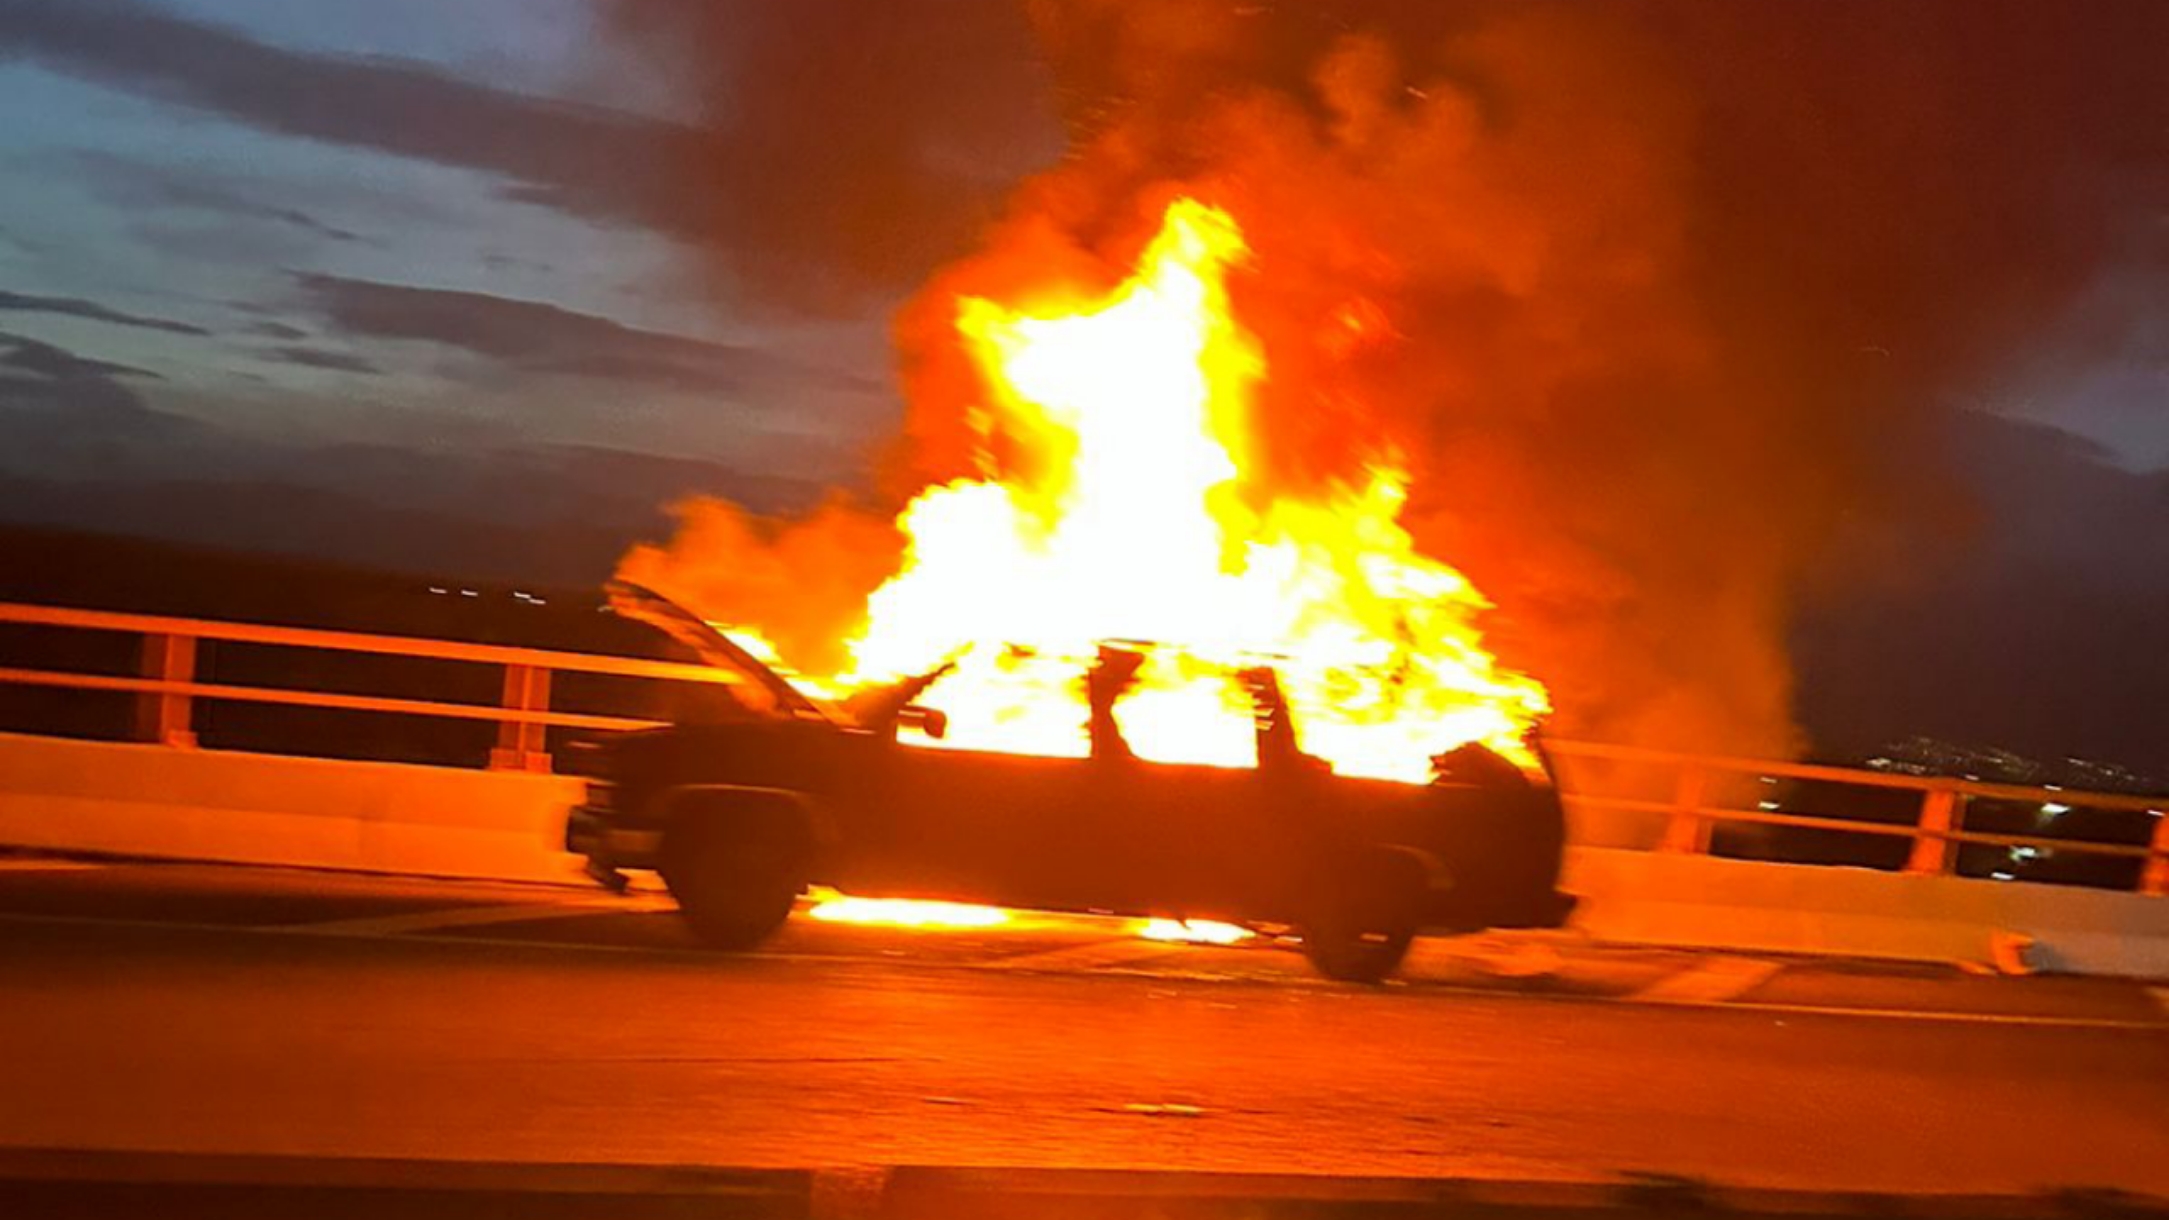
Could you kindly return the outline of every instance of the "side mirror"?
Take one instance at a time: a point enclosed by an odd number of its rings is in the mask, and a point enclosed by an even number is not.
[[[909,705],[897,717],[897,726],[915,728],[930,738],[940,740],[946,737],[948,718],[946,713],[938,709],[916,705]]]

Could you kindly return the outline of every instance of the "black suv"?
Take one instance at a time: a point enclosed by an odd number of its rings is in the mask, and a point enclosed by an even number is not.
[[[809,883],[859,892],[1054,910],[1197,918],[1294,928],[1312,964],[1334,979],[1376,982],[1396,969],[1418,931],[1560,925],[1574,901],[1556,891],[1565,829],[1557,791],[1478,746],[1440,756],[1437,780],[1427,786],[1340,777],[1301,750],[1271,669],[1243,672],[1256,712],[1259,764],[1251,769],[1138,761],[1123,745],[1111,711],[1137,668],[1136,651],[1107,647],[1087,676],[1093,749],[1089,758],[1050,758],[909,745],[895,739],[904,723],[939,736],[941,716],[911,704],[943,671],[857,697],[840,709],[818,703],[690,613],[645,590],[619,582],[611,589],[616,610],[661,627],[739,680],[715,687],[716,701],[666,728],[617,735],[590,748],[588,800],[571,814],[565,841],[601,883],[622,886],[624,869],[658,869],[695,933],[716,948],[749,949],[777,930]]]

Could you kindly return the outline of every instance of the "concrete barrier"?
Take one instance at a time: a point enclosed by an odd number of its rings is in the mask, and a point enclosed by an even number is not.
[[[1914,876],[1861,868],[1797,865],[1597,848],[1571,848],[1563,888],[1582,896],[1573,924],[1596,938],[1619,942],[1934,961],[1974,961],[2049,971],[2154,978],[2169,977],[2169,900],[2130,893],[1941,876]]]
[[[579,795],[581,781],[572,777],[227,752],[0,734],[0,843],[21,847],[242,863],[308,866],[418,875],[562,882],[578,877],[577,860],[562,850],[563,814]]]

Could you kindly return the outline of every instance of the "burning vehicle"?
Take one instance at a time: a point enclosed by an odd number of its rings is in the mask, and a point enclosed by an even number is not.
[[[590,746],[588,800],[570,815],[566,843],[605,885],[623,886],[625,868],[658,870],[696,935],[717,949],[751,949],[782,925],[809,884],[968,903],[1293,927],[1315,968],[1335,979],[1375,982],[1395,970],[1419,931],[1559,925],[1573,901],[1556,891],[1565,827],[1556,790],[1478,744],[1441,755],[1430,784],[1343,777],[1303,750],[1274,669],[1258,665],[1228,676],[1251,700],[1257,756],[1254,767],[1148,762],[1128,747],[1114,713],[1151,649],[1109,644],[1080,678],[1090,710],[1086,756],[1052,757],[906,745],[906,733],[940,739],[946,718],[913,701],[952,669],[950,664],[834,706],[813,697],[691,613],[644,589],[620,582],[611,589],[617,612],[657,625],[736,678],[674,726],[619,736]]]
[[[1273,477],[1256,414],[1269,352],[1238,318],[1228,279],[1250,252],[1231,214],[1198,199],[1175,198],[1129,268],[1018,286],[1002,300],[959,293],[950,322],[951,391],[921,390],[956,410],[972,452],[966,475],[926,484],[893,520],[861,520],[842,538],[814,537],[810,561],[747,548],[741,523],[627,557],[614,593],[619,611],[660,626],[738,679],[725,703],[606,746],[590,805],[575,815],[569,839],[607,883],[626,868],[658,868],[702,937],[724,948],[753,945],[775,928],[810,882],[870,894],[1296,927],[1318,968],[1340,979],[1378,979],[1395,968],[1418,929],[1558,924],[1571,903],[1556,892],[1563,819],[1533,735],[1550,704],[1542,683],[1495,660],[1477,626],[1490,604],[1460,572],[1421,550],[1399,519],[1411,479],[1391,444],[1380,444],[1350,477],[1296,481]],[[882,538],[902,542],[871,583],[835,605],[817,634],[819,599],[803,591]],[[1359,310],[1333,325],[1359,331],[1383,325]]]

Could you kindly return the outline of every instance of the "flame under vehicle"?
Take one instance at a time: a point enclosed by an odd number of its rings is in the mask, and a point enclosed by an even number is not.
[[[1445,754],[1431,784],[1341,777],[1303,751],[1269,665],[1231,674],[1253,701],[1259,757],[1254,767],[1157,763],[1132,756],[1111,714],[1140,652],[1108,646],[1080,677],[1091,692],[1091,755],[1048,757],[929,747],[899,740],[900,732],[941,733],[941,717],[913,704],[941,670],[830,706],[816,700],[692,614],[636,586],[614,587],[618,610],[660,627],[739,680],[716,688],[714,706],[690,709],[673,726],[621,735],[590,747],[588,800],[570,815],[565,842],[605,885],[622,885],[624,869],[657,869],[696,935],[717,949],[748,950],[778,930],[810,884],[868,893],[1061,911],[1197,918],[1293,929],[1313,966],[1334,979],[1373,982],[1395,971],[1418,932],[1559,925],[1574,902],[1556,890],[1565,831],[1556,789],[1478,746]]]

